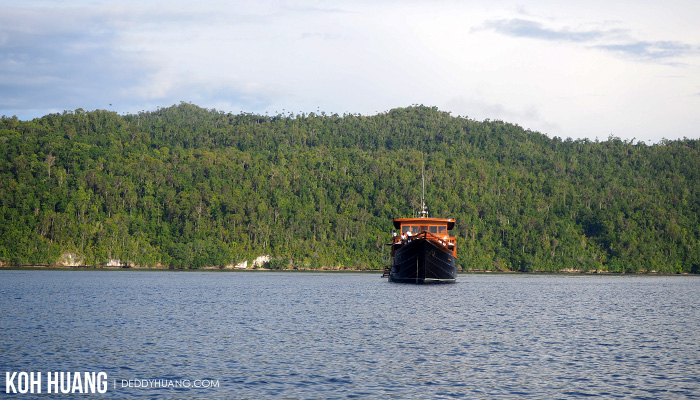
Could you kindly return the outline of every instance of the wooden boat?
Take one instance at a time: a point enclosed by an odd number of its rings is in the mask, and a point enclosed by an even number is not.
[[[429,218],[427,208],[425,204],[425,190],[424,165],[421,169],[422,189],[421,203],[422,207],[419,218],[395,218],[393,221],[394,227],[401,232],[392,234],[390,265],[385,267],[383,277],[388,277],[390,282],[415,283],[456,283],[457,272],[456,261],[456,246],[455,237],[450,237],[448,231],[452,230],[455,224],[455,219]]]
[[[401,234],[393,234],[391,246],[391,261],[389,266],[385,267],[384,277],[388,277],[390,282],[417,283],[455,283],[457,275],[455,238],[450,236],[448,232],[455,226],[455,219],[427,218],[427,211],[422,211],[426,216],[418,218],[397,218],[393,220],[394,226]]]

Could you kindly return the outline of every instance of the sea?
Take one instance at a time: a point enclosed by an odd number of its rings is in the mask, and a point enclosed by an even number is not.
[[[375,273],[233,272],[2,270],[0,278],[0,397],[14,398],[181,399],[344,399],[349,398],[376,399],[559,399],[586,398],[665,399],[700,398],[700,276],[527,275],[461,274],[456,284],[420,285],[390,283]],[[33,371],[42,381],[32,386],[28,380]],[[90,387],[84,374],[100,379]],[[53,394],[47,394],[49,378],[53,380]],[[65,381],[58,381],[58,371],[65,373]]]

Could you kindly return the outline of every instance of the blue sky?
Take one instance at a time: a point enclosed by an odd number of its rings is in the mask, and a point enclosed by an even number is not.
[[[313,112],[374,114],[418,103],[474,119],[500,119],[553,136],[604,140],[609,136],[655,142],[661,139],[700,138],[700,1],[595,1],[469,1],[375,0],[333,1],[129,1],[74,0],[70,1],[0,1],[0,115],[30,119],[50,113],[78,109],[104,109],[122,113],[147,111],[185,101],[226,112],[283,113]]]

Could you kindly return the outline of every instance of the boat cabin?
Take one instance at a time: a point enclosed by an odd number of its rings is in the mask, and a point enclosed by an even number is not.
[[[455,237],[451,237],[447,231],[454,229],[455,219],[433,218],[397,218],[393,220],[394,227],[401,232],[400,235],[396,236],[393,243],[399,245],[406,239],[410,237],[422,236],[429,240],[438,242],[452,250],[456,257]]]
[[[436,236],[445,237],[449,236],[447,231],[453,229],[455,222],[453,219],[431,218],[398,218],[394,220],[394,227],[400,230],[401,234],[406,234],[410,231],[413,236],[423,232],[427,232]]]

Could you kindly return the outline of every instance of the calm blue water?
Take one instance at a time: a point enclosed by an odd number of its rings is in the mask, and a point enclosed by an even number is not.
[[[110,390],[94,398],[166,398],[253,399],[277,396],[292,399],[361,398],[572,398],[594,396],[629,398],[700,398],[700,277],[606,276],[462,275],[456,285],[418,286],[386,283],[379,274],[107,271],[0,271],[0,391],[5,392],[5,371],[107,371]],[[220,387],[182,389],[121,387],[121,379],[217,380]]]

